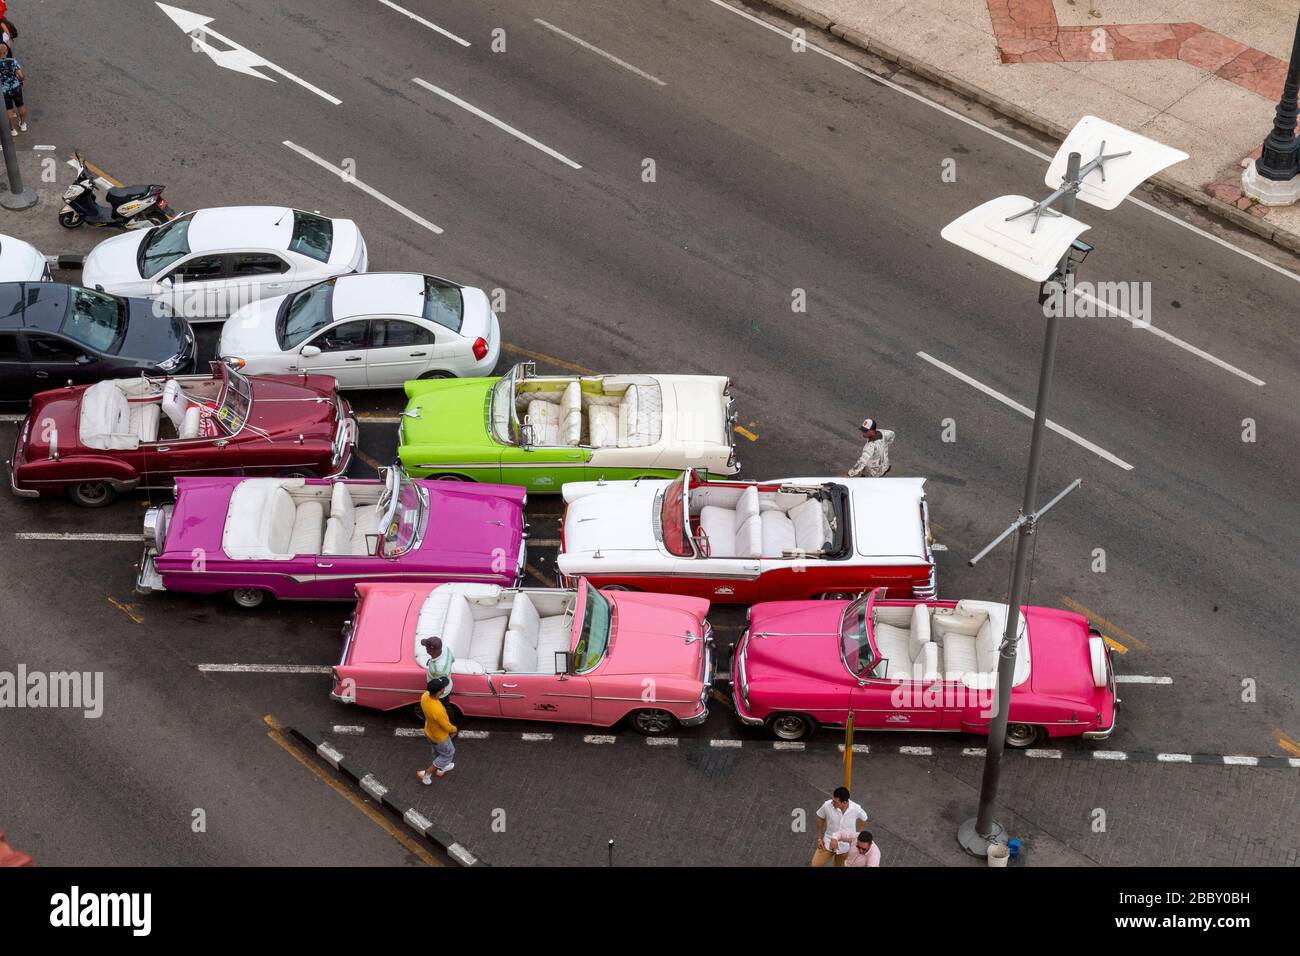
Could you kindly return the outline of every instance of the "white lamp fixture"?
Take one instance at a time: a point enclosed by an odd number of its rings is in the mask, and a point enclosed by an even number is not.
[[[1077,195],[1080,200],[1107,210],[1115,209],[1130,192],[1147,179],[1169,166],[1188,158],[1188,154],[1094,116],[1086,115],[1077,123],[1051,161],[1044,179],[1046,185],[1055,189],[1063,186],[1069,153],[1076,152],[1082,156],[1081,185]],[[1108,164],[1107,160],[1121,158],[1125,161]],[[1088,169],[1101,156],[1103,161]]]
[[[947,225],[941,232],[942,238],[1032,281],[1043,283],[1055,273],[1061,260],[1075,239],[1091,227],[1071,217],[1050,212],[1043,218],[1016,215],[1035,208],[1035,201],[1023,196],[1005,195],[981,204]]]

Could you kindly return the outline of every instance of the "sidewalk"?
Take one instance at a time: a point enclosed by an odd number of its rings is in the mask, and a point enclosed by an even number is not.
[[[593,738],[574,733],[534,734],[530,741],[513,732],[460,739],[455,772],[425,788],[413,776],[428,754],[420,736],[395,737],[373,722],[362,737],[320,734],[352,764],[390,788],[398,805],[411,807],[482,860],[497,866],[606,866],[608,840],[614,838],[616,866],[804,866],[811,857],[816,810],[843,777],[841,760],[833,751],[785,752],[767,746],[715,747],[699,740],[651,744],[631,733]],[[1006,761],[997,818],[1025,846],[1024,866],[1241,865],[1295,866],[1300,840],[1294,826],[1300,792],[1300,773],[1293,769],[1149,762],[1034,759],[1018,754]],[[867,809],[886,866],[984,866],[956,846],[957,827],[976,810],[983,761],[946,748],[931,757],[873,753],[855,755],[853,794]]]
[[[1283,86],[1300,0],[760,0],[1059,140],[1084,114],[1096,115],[1185,151],[1191,157],[1154,178],[1158,185],[1292,251],[1300,251],[1300,206],[1264,207],[1241,195],[1242,166],[1257,157]]]
[[[67,229],[58,224],[58,214],[63,205],[62,192],[74,177],[74,170],[67,165],[68,150],[35,150],[32,145],[42,142],[31,134],[23,134],[14,143],[24,187],[37,193],[38,203],[30,209],[19,211],[0,209],[0,233],[26,241],[48,257],[75,255],[83,256],[101,241],[115,234],[117,230],[100,229],[84,226],[77,229]],[[55,275],[61,281],[80,282],[79,270]],[[4,166],[0,161],[0,189],[8,190],[9,186]],[[58,179],[54,182],[46,181],[51,174]],[[103,201],[102,190],[98,198]]]

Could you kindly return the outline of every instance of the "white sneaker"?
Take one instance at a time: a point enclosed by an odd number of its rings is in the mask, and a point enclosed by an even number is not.
[[[454,763],[449,763],[445,768],[436,771],[437,776],[441,777],[454,769]]]
[[[423,785],[431,785],[432,781],[432,775],[427,774],[425,771],[417,771],[417,776]]]
[[[28,124],[24,121],[20,123],[19,130],[23,132],[28,131]]]
[[[11,135],[14,136],[20,135],[18,130],[11,127]]]

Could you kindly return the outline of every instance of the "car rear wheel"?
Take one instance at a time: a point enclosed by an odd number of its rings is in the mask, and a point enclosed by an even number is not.
[[[71,486],[67,490],[68,496],[73,503],[86,508],[97,508],[104,507],[112,503],[117,498],[117,492],[115,488],[106,482],[85,482]]]
[[[816,595],[816,599],[825,600],[851,600],[857,595],[852,592],[834,591],[836,592],[827,592]]]
[[[794,713],[781,713],[768,718],[765,723],[765,727],[769,735],[775,739],[783,741],[798,741],[810,736],[816,728],[816,723],[812,718],[802,714]]]
[[[276,478],[302,478],[307,479],[319,477],[315,469],[296,467],[291,467],[277,472]]]
[[[457,705],[448,701],[443,699],[443,704],[449,720],[453,724],[458,725],[463,718],[463,713]],[[419,701],[411,705],[410,712],[412,717],[422,725],[424,722],[424,715],[423,710]]]
[[[626,592],[630,592],[638,590],[630,586],[622,584],[611,584],[600,587],[599,590]]]
[[[1045,735],[1043,728],[1027,724],[1009,724],[1006,733],[1006,745],[1013,748],[1022,749],[1032,747],[1041,741]]]
[[[456,474],[438,474],[436,475],[430,475],[429,479],[438,481],[459,482],[470,482],[474,480],[465,476]]]
[[[255,609],[263,605],[269,596],[267,591],[256,588],[241,588],[230,591],[231,598],[236,605],[245,609]]]
[[[675,716],[669,712],[661,709],[646,708],[633,711],[628,716],[628,721],[633,730],[647,736],[657,736],[662,735],[673,729],[677,722]]]
[[[441,370],[435,370],[423,373],[418,378],[422,380],[452,379],[456,377],[453,373]]]

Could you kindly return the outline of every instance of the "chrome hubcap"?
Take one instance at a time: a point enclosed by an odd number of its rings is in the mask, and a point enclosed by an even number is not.
[[[263,595],[261,591],[256,589],[239,589],[233,592],[235,601],[242,606],[247,607],[255,607],[262,603],[263,599]]]
[[[793,715],[785,715],[775,720],[773,726],[774,732],[777,737],[787,740],[794,740],[803,736],[806,729],[806,723],[803,718]]]
[[[636,718],[639,729],[648,733],[661,733],[669,729],[672,723],[671,715],[664,711],[659,710],[639,711]]]

